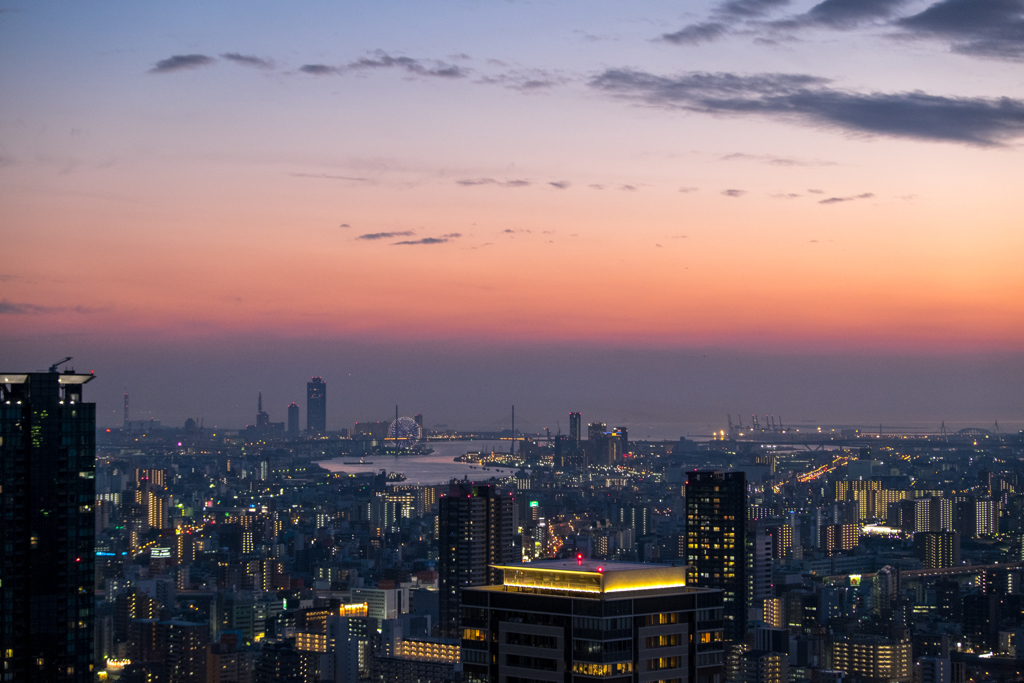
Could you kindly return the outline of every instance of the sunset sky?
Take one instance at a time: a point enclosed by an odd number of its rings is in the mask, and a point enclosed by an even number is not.
[[[0,370],[42,369],[68,354],[100,376],[89,388],[103,424],[119,423],[121,394],[129,390],[138,414],[176,425],[190,416],[230,427],[252,422],[258,389],[277,421],[314,373],[328,380],[329,428],[388,417],[396,402],[449,426],[497,428],[514,402],[526,428],[555,427],[568,411],[677,437],[684,425],[724,426],[725,413],[789,413],[793,423],[908,422],[1024,426],[1024,4],[1021,0],[839,0],[408,2],[8,2],[0,10]]]

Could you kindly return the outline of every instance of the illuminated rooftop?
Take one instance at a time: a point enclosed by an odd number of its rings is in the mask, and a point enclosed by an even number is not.
[[[682,589],[686,587],[686,567],[651,564],[618,562],[587,559],[567,559],[493,566],[504,571],[503,585],[493,587],[499,590],[520,590],[530,592],[568,592],[595,596],[633,591],[650,591],[668,589]]]

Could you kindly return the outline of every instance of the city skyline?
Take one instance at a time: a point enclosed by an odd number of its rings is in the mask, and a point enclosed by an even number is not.
[[[909,423],[1024,426],[1024,312],[1017,180],[1024,129],[1024,89],[1017,74],[1024,47],[1012,28],[1024,21],[1019,3],[973,4],[961,0],[740,2],[666,3],[394,3],[386,8],[311,3],[300,9],[82,3],[71,8],[10,1],[0,13],[0,84],[0,200],[5,216],[0,264],[0,353],[11,367],[43,368],[67,354],[105,379],[93,389],[100,424],[115,424],[126,390],[138,415],[175,423],[194,416],[231,429],[251,420],[250,396],[261,390],[275,421],[301,396],[301,380],[318,374],[333,385],[327,425],[347,425],[407,404],[437,422],[473,428],[497,423],[512,402],[523,408],[523,426],[552,427],[571,409],[613,425],[718,425],[735,412],[783,415],[789,423]]]

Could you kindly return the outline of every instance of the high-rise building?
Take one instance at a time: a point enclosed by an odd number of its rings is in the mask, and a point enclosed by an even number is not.
[[[311,381],[307,383],[307,431],[314,434],[326,433],[326,383],[319,377],[312,377]]]
[[[859,544],[862,527],[859,523],[852,524],[832,524],[820,526],[819,535],[819,548],[828,558],[856,548]]]
[[[287,434],[288,438],[298,438],[300,429],[299,424],[299,419],[300,410],[298,405],[294,401],[287,407]]]
[[[442,497],[439,504],[439,627],[444,635],[455,637],[458,633],[462,590],[467,587],[489,585],[500,582],[501,572],[492,566],[514,562],[513,525],[514,501],[511,494],[501,492],[494,486],[459,483],[451,485],[448,494]]]
[[[570,435],[570,439],[577,447],[582,438],[582,433],[581,412],[571,412],[569,417]]]
[[[686,486],[687,562],[691,567],[692,585],[722,589],[723,596],[726,639],[737,642],[744,635],[747,618],[746,485],[744,472],[694,471],[688,473]]]
[[[95,404],[82,402],[83,385],[93,379],[93,374],[58,373],[54,365],[48,373],[0,373],[0,489],[4,495],[0,542],[0,671],[3,680],[32,683],[94,680],[93,665],[94,600]]]
[[[960,537],[958,532],[932,531],[914,534],[913,540],[915,553],[926,568],[940,568],[953,567],[960,564]]]
[[[462,663],[468,683],[491,681],[677,681],[681,683],[712,683],[723,681],[722,591],[687,586],[685,567],[614,562],[581,558],[503,565],[503,580],[496,585],[466,589],[463,594]]]

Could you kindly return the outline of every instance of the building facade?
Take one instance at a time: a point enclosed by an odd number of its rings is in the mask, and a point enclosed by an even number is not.
[[[546,561],[502,566],[503,581],[496,585],[466,589],[463,594],[462,661],[467,683],[544,681],[567,683],[600,680],[609,683],[672,681],[679,683],[724,683],[722,591],[686,586],[686,568],[580,559]]]
[[[93,379],[93,374],[58,373],[55,366],[47,373],[0,373],[0,489],[4,497],[0,530],[0,670],[4,681],[32,682],[93,681],[93,657],[94,605],[95,404],[82,402],[83,385]]]

